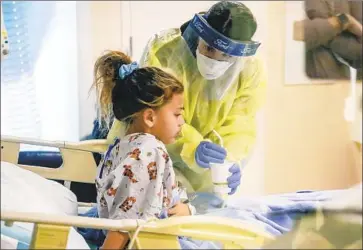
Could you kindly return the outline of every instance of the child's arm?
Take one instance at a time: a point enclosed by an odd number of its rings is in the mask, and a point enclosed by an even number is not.
[[[101,249],[124,249],[129,239],[128,233],[119,232],[115,231],[108,231],[106,238],[103,245],[102,245]]]
[[[188,198],[188,196],[185,188],[182,188],[181,183],[177,183],[179,192],[177,195],[178,199],[178,202],[170,209],[168,211],[168,216],[187,216],[194,215],[196,214],[196,210],[194,206],[192,205],[191,204]]]

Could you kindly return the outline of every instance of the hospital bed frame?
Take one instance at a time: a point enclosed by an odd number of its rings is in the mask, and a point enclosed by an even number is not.
[[[30,248],[62,249],[66,248],[68,234],[71,227],[77,227],[123,231],[129,232],[130,237],[134,243],[135,249],[179,249],[178,236],[192,237],[193,239],[213,241],[222,243],[225,249],[246,249],[259,248],[274,238],[261,228],[248,222],[244,222],[222,217],[197,216],[175,217],[147,222],[140,220],[115,220],[83,217],[79,216],[48,215],[33,213],[27,213],[1,210],[1,219],[7,226],[11,226],[13,222],[27,222],[35,224]],[[54,142],[28,139],[6,136],[1,136],[1,161],[8,162],[36,173],[48,179],[93,183],[96,175],[96,164],[93,157],[93,152],[104,153],[108,147],[106,140],[92,140],[74,143],[66,142]],[[18,165],[18,157],[21,144],[27,144],[41,146],[54,147],[59,149],[63,159],[63,163],[61,167],[54,169],[36,166]],[[79,206],[92,206],[89,204],[79,204]]]

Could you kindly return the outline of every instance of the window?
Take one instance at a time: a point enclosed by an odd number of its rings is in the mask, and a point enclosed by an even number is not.
[[[10,54],[1,64],[1,134],[5,135],[36,138],[50,140],[64,140],[77,141],[79,137],[78,124],[78,105],[77,68],[77,36],[76,13],[76,2],[51,1],[47,2],[37,1],[1,1],[5,24],[7,29],[10,49]]]

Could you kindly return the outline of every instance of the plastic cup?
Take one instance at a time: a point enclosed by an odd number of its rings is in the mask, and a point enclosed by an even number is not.
[[[211,174],[212,176],[213,190],[216,195],[223,199],[225,199],[228,197],[228,193],[231,191],[229,187],[228,186],[227,178],[231,176],[231,174],[229,171],[230,167],[232,167],[234,163],[232,162],[225,161],[224,163],[210,163]]]

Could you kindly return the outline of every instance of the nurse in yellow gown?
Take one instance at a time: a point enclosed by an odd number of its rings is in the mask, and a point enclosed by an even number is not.
[[[261,105],[264,95],[266,80],[265,74],[261,60],[257,58],[256,53],[260,43],[251,40],[257,28],[256,20],[250,10],[240,2],[223,1],[213,5],[209,11],[203,15],[196,14],[193,19],[179,28],[167,30],[153,36],[147,45],[140,62],[141,66],[154,66],[170,70],[184,83],[185,89],[184,119],[186,123],[182,130],[182,135],[176,143],[167,148],[173,162],[178,178],[191,192],[201,191],[210,192],[212,187],[210,172],[208,168],[210,162],[222,162],[226,159],[237,163],[229,170],[232,174],[228,181],[231,190],[230,194],[234,193],[240,184],[241,170],[253,148],[256,138],[256,113]],[[119,121],[115,121],[108,136],[110,142],[116,137],[122,135],[123,126]],[[222,138],[223,148],[219,146],[221,142],[216,133]]]

